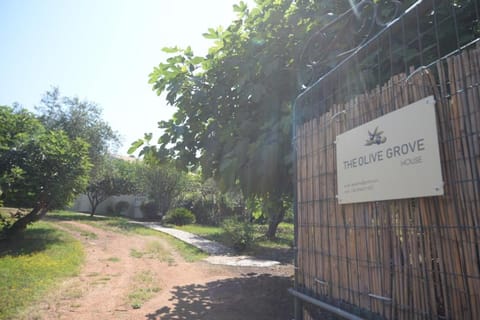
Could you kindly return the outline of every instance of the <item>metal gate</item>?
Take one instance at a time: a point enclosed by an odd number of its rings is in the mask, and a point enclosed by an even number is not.
[[[325,319],[324,309],[346,318],[391,319],[480,319],[480,47],[477,43],[480,32],[479,0],[427,0],[415,2],[406,9],[401,1],[363,1],[313,35],[306,45],[301,57],[304,68],[299,77],[305,89],[295,101],[294,122],[296,238],[295,287],[291,292],[296,298],[296,319]],[[347,204],[340,205],[337,200],[336,136],[429,95],[434,95],[445,194],[441,196]]]

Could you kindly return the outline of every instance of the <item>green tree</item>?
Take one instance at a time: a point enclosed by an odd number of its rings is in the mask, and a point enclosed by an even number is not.
[[[102,109],[96,103],[84,100],[83,101],[76,97],[72,97],[61,96],[59,89],[55,87],[44,94],[39,105],[35,107],[40,119],[46,128],[53,130],[62,130],[72,139],[80,138],[88,142],[88,155],[92,164],[92,168],[89,174],[89,182],[87,190],[87,194],[91,207],[91,214],[93,215],[98,205],[110,196],[125,193],[129,193],[132,185],[113,172],[110,153],[115,150],[119,143],[119,136],[102,117]]]
[[[45,93],[39,105],[35,107],[41,121],[47,129],[54,130],[62,130],[67,134],[70,139],[80,138],[89,143],[89,154],[90,160],[93,165],[91,175],[93,180],[98,180],[97,173],[101,176],[101,172],[105,161],[108,161],[109,154],[117,148],[119,144],[119,136],[102,117],[102,109],[96,103],[84,100],[83,101],[76,97],[69,97],[61,96],[59,89],[55,87]]]
[[[97,171],[96,177],[90,180],[89,184],[86,189],[86,193],[91,207],[91,215],[94,215],[99,204],[106,200],[109,196],[137,193],[137,184],[136,171],[139,166],[135,163],[119,159],[109,157]]]
[[[148,163],[138,166],[137,171],[137,187],[140,193],[146,194],[151,201],[152,201],[157,212],[162,214],[166,214],[172,206],[182,191],[184,183],[184,174],[177,170],[172,164]]]
[[[89,142],[90,146],[89,151],[90,156],[93,161],[107,154],[119,146],[119,136],[102,117],[102,108],[94,102],[85,100],[81,100],[77,97],[71,97],[61,96],[58,88],[54,87],[51,91],[46,91],[39,105],[35,107],[40,119],[46,128],[54,130],[60,129],[65,131],[71,139],[81,138]]]
[[[135,191],[135,186],[128,180],[118,176],[114,176],[114,174],[107,174],[98,179],[90,182],[86,189],[86,193],[91,207],[91,216],[94,215],[99,204],[101,203],[111,196],[120,195],[130,194]]]
[[[0,130],[0,178],[3,199],[6,205],[32,208],[31,212],[9,225],[5,226],[5,235],[10,236],[25,229],[27,225],[40,219],[46,214],[49,209],[62,207],[69,203],[78,193],[85,189],[88,179],[88,173],[91,167],[88,157],[88,144],[80,139],[71,139],[62,131],[46,130],[34,115],[24,110],[14,110],[8,107],[0,107],[0,119],[2,123]]]
[[[246,198],[254,197],[262,199],[269,224],[267,236],[273,239],[287,208],[285,204],[292,195],[292,178],[291,119],[292,103],[299,91],[296,79],[296,55],[311,30],[322,23],[319,18],[330,12],[344,9],[336,4],[331,5],[326,2],[265,0],[257,2],[257,7],[250,10],[243,2],[234,6],[238,18],[226,28],[209,29],[203,36],[215,42],[205,57],[195,56],[191,48],[164,48],[172,56],[155,68],[150,76],[150,82],[159,95],[165,91],[168,103],[178,108],[172,120],[159,122],[159,126],[165,133],[160,137],[158,147],[146,147],[160,157],[168,156],[176,159],[182,168],[201,167],[203,176],[215,178],[224,191],[239,186]],[[134,146],[142,145],[140,140]]]
[[[43,132],[44,129],[40,122],[30,113],[22,109],[15,109],[5,106],[0,106],[0,123],[2,123],[0,130],[0,188],[2,191],[2,197],[5,198],[11,184],[22,177],[23,170],[14,163],[12,152],[16,147],[16,145],[24,145],[31,139],[31,135],[35,136]]]
[[[137,184],[137,176],[138,168],[142,166],[143,162],[132,158],[127,160],[113,156],[109,161],[111,169],[115,174],[115,176],[120,177],[125,180],[130,184],[136,186]],[[136,192],[134,189],[132,192]]]
[[[205,225],[218,225],[226,218],[235,215],[251,217],[246,209],[247,206],[241,190],[231,190],[228,192],[221,192],[217,185],[216,181],[211,178],[203,180],[200,174],[189,173],[186,177],[186,182],[177,204],[192,211],[196,218],[196,222]]]

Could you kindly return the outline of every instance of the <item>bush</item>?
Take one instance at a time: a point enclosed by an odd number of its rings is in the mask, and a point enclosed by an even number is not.
[[[224,231],[224,235],[229,245],[238,251],[244,251],[251,247],[253,243],[254,239],[254,230],[252,224],[248,222],[240,220],[237,218],[230,218],[224,220],[221,226]]]
[[[191,224],[195,223],[195,217],[191,211],[187,209],[183,208],[176,208],[169,211],[168,212],[164,218],[164,222],[176,225],[182,225]]]
[[[191,211],[194,215],[197,223],[204,225],[215,225],[215,226],[220,224],[221,215],[220,211],[218,207],[213,200],[213,197],[204,197],[199,193],[191,192],[186,194],[183,194],[181,199],[177,200],[176,207],[180,207],[185,208]]]
[[[108,204],[105,210],[106,210],[106,215],[109,216],[114,216],[116,215],[115,212],[114,208],[112,204]]]
[[[146,218],[156,218],[158,213],[159,209],[158,205],[153,201],[143,201],[140,208],[142,212]]]
[[[121,213],[127,210],[130,206],[129,202],[125,201],[120,201],[115,204],[115,213]]]
[[[194,214],[198,223],[205,225],[213,225],[211,226],[219,225],[219,221],[221,217],[221,215],[218,209],[215,204],[211,201],[205,200],[202,199],[193,203],[192,207],[192,211]]]
[[[283,221],[284,222],[290,223],[294,223],[294,215],[293,206],[289,206],[286,211],[285,214]]]

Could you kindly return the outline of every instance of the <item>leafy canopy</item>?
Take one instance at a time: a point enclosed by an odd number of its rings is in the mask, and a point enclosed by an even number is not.
[[[70,202],[76,194],[82,191],[86,186],[90,164],[88,157],[88,144],[80,139],[71,139],[62,131],[46,130],[34,115],[24,110],[16,110],[5,106],[0,108],[0,120],[2,124],[0,131],[0,169],[0,185],[3,192],[4,201],[6,205],[29,207],[35,207],[40,200],[49,208],[59,208]]]
[[[296,61],[297,52],[312,29],[327,21],[322,18],[327,13],[345,10],[336,3],[304,1],[257,0],[257,7],[250,10],[243,1],[233,7],[238,17],[226,28],[210,28],[203,36],[214,41],[206,56],[200,57],[195,55],[190,47],[183,49],[176,47],[163,49],[172,56],[156,67],[150,75],[150,82],[158,95],[165,92],[168,103],[176,107],[177,111],[171,120],[159,122],[159,128],[163,130],[157,146],[145,145],[142,154],[154,154],[160,158],[175,158],[178,166],[187,169],[200,167],[205,178],[213,177],[223,190],[233,189],[239,186],[247,198],[257,197],[269,202],[267,216],[271,218],[272,227],[269,237],[273,234],[286,209],[284,200],[292,196],[292,174],[291,121],[292,103],[299,92],[296,77],[297,70]],[[141,139],[132,144],[132,150],[144,146],[148,139]]]
[[[86,189],[86,193],[90,204],[91,216],[95,213],[98,206],[101,203],[111,196],[120,195],[133,194],[137,191],[135,178],[132,171],[136,169],[136,164],[128,162],[124,160],[108,157],[107,156],[102,165],[97,168],[95,177],[91,177],[88,185]]]
[[[233,7],[238,17],[226,28],[210,28],[203,36],[214,41],[205,57],[196,56],[190,47],[183,49],[176,47],[164,49],[171,57],[156,67],[150,75],[150,82],[157,94],[166,93],[168,103],[178,108],[172,120],[158,122],[164,133],[158,141],[158,147],[147,146],[144,152],[153,152],[159,157],[173,157],[182,168],[201,167],[205,177],[214,177],[225,190],[239,185],[247,196],[274,194],[278,196],[291,194],[292,155],[291,144],[291,114],[292,102],[297,93],[295,59],[297,48],[317,22],[312,19],[319,11],[327,10],[325,5],[321,6],[309,1],[258,1],[258,6],[250,11],[243,1]],[[134,149],[140,147],[145,140],[141,139],[132,145]]]
[[[39,105],[35,107],[41,121],[47,129],[54,130],[63,130],[70,139],[80,138],[89,143],[88,150],[90,159],[93,165],[94,165],[92,175],[95,175],[96,169],[100,170],[102,169],[97,167],[102,165],[107,155],[118,147],[119,141],[119,136],[102,117],[102,109],[96,103],[84,100],[83,101],[76,97],[71,97],[61,96],[59,89],[55,87],[48,91],[46,91]]]

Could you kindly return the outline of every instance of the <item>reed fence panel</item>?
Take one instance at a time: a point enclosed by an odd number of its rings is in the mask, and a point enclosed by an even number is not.
[[[363,317],[374,319],[480,319],[480,46],[445,58],[421,70],[410,70],[409,77],[404,73],[394,75],[385,84],[358,95],[344,103],[334,103],[322,114],[296,126],[294,143],[296,148],[297,254],[296,279],[298,288],[307,294]],[[435,96],[442,171],[445,183],[445,196],[338,205],[337,200],[335,138],[341,133],[430,95]],[[304,304],[304,319],[316,319],[314,307]]]

